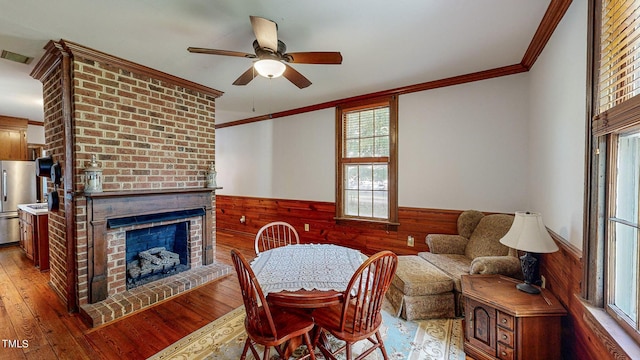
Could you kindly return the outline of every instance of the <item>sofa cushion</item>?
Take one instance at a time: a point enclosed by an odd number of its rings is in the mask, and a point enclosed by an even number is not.
[[[512,215],[500,214],[493,214],[482,217],[472,234],[466,247],[465,252],[466,256],[472,260],[478,257],[485,256],[497,256],[509,254],[509,248],[498,241],[507,233],[511,226],[514,218]]]
[[[453,280],[445,273],[436,267],[415,255],[398,256],[398,266],[394,277],[392,283],[399,291],[408,296],[416,296],[438,294],[453,291]]]
[[[485,215],[481,212],[476,210],[466,210],[459,215],[457,222],[457,226],[458,234],[468,239],[471,235],[479,222]]]
[[[453,279],[454,288],[456,292],[461,292],[461,275],[468,275],[470,270],[471,260],[463,255],[449,254],[435,254],[428,252],[419,252],[418,256],[443,271]]]

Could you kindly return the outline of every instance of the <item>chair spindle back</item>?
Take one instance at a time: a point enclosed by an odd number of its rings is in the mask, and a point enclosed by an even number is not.
[[[260,229],[257,234],[255,240],[255,252],[258,254],[263,251],[278,247],[299,243],[299,237],[297,232],[293,226],[285,222],[278,221],[267,224]]]
[[[351,279],[344,296],[345,300],[342,311],[340,325],[341,331],[345,331],[353,333],[372,331],[379,322],[380,314],[385,294],[390,285],[396,270],[398,261],[397,257],[392,251],[381,251],[368,258],[358,269],[354,274]]]

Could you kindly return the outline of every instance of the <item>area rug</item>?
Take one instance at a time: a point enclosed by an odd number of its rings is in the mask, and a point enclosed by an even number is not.
[[[394,316],[392,311],[386,304],[383,313],[383,323],[381,331],[388,354],[390,359],[435,360],[464,360],[462,319],[440,319],[413,321],[408,322]],[[246,337],[244,326],[245,311],[243,307],[239,307],[166,348],[150,358],[152,360],[179,359],[207,359],[236,360],[240,357]],[[368,345],[368,340],[354,345],[354,354],[361,353]],[[375,351],[366,358],[373,360],[382,359],[381,351]],[[305,347],[301,347],[296,352],[302,353]],[[317,359],[325,359],[318,352]],[[246,359],[253,359],[253,355],[249,354]],[[298,358],[295,353],[292,359]],[[331,342],[339,342],[334,338]]]

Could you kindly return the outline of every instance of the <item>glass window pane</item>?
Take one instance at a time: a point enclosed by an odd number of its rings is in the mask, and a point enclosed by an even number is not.
[[[344,209],[345,215],[352,216],[358,216],[358,190],[346,190],[344,196],[344,205],[345,203]]]
[[[373,165],[373,190],[388,190],[388,165]]]
[[[637,317],[638,285],[638,274],[637,270],[638,258],[638,230],[630,226],[616,222],[615,249],[615,255],[613,258],[615,262],[614,299],[614,304],[634,321]]]
[[[359,157],[360,155],[360,140],[358,139],[350,139],[346,141],[346,152],[345,157],[350,158]]]
[[[345,165],[344,170],[345,185],[345,189],[352,190],[357,190],[358,188],[358,181],[359,183],[358,174],[358,166],[356,165]]]
[[[388,218],[388,191],[373,191],[373,218]]]
[[[359,190],[371,190],[373,187],[373,169],[372,165],[359,165]]]
[[[378,136],[385,135],[389,135],[389,107],[378,109],[375,112],[375,135]]]
[[[372,157],[374,153],[374,138],[362,138],[360,141],[360,157]]]
[[[345,134],[345,138],[349,139],[354,138],[359,138],[359,126],[360,128],[359,119],[359,113],[355,112],[356,113],[348,113],[346,116]]]
[[[630,135],[622,135],[619,137],[618,146],[616,200],[616,217],[638,225],[638,210],[639,188],[640,166],[640,158],[639,154],[640,148],[640,133],[635,133]]]
[[[359,207],[358,205],[359,212],[359,216],[368,217],[372,217],[372,191],[359,191]]]
[[[389,137],[385,136],[383,137],[376,137],[375,140],[375,151],[374,156],[378,157],[379,156],[389,156]]]
[[[361,130],[360,137],[372,137],[374,134],[374,114],[373,110],[367,110],[360,112],[360,132]]]

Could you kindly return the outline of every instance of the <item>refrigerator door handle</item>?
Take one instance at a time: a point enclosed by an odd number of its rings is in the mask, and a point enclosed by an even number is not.
[[[7,201],[7,171],[5,170],[3,170],[2,188],[3,190],[3,201]]]

